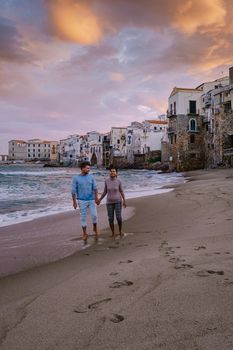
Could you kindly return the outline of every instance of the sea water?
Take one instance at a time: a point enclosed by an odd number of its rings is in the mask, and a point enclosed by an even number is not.
[[[0,166],[0,227],[6,226],[30,220],[52,214],[73,210],[71,196],[71,184],[73,176],[80,171],[76,168],[45,168],[39,164],[29,165],[19,164],[9,165]],[[118,176],[121,180],[124,190],[126,198],[132,198],[145,196],[167,192],[171,190],[171,186],[185,181],[182,174],[172,173],[161,173],[157,171],[149,170],[120,170]],[[108,174],[108,170],[100,170],[92,168],[92,172],[97,182],[98,188],[98,192],[102,193],[104,186],[104,181]]]

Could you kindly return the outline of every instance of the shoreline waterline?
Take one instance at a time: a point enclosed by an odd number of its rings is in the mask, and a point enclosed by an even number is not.
[[[0,166],[0,227],[4,227],[17,223],[30,221],[37,218],[65,212],[72,210],[72,204],[70,190],[72,177],[77,173],[77,169],[50,169],[38,167],[29,167],[17,166],[13,169],[2,169]],[[181,173],[164,174],[151,170],[122,170],[119,175],[125,192],[126,198],[134,198],[157,194],[164,192],[166,188],[170,188],[174,185],[185,182],[185,179]],[[104,180],[109,175],[107,171],[93,169],[93,173],[96,179],[99,193],[102,193],[104,186]]]

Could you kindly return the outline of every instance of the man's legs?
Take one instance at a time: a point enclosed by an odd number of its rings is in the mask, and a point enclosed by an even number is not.
[[[116,203],[115,202],[116,218],[118,223],[119,231],[120,236],[123,236],[122,229],[122,214],[121,216],[122,208],[122,203],[120,202]]]
[[[80,221],[83,233],[83,238],[84,244],[87,244],[87,237],[88,239],[87,230],[87,225],[86,220],[88,204],[88,201],[80,200],[77,202],[79,203],[80,215]]]
[[[114,204],[107,204],[107,209],[109,224],[112,234],[112,237],[116,238],[115,237],[114,222]]]
[[[96,205],[94,201],[90,201],[89,204],[90,208],[90,212],[93,225],[93,230],[95,234],[96,241],[98,240],[99,236],[97,226],[97,212]]]

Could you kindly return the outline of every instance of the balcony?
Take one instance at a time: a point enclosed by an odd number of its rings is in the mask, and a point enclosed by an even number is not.
[[[211,95],[205,95],[204,98],[204,103],[205,107],[209,107],[210,106],[212,102]]]
[[[167,130],[168,135],[169,134],[176,133],[176,129],[173,127],[168,127]]]
[[[202,120],[204,124],[205,123],[209,123],[210,121],[208,117],[209,116],[206,116],[204,115]]]
[[[226,148],[228,149],[223,149],[224,156],[232,156],[233,154],[233,148]]]
[[[196,129],[191,129],[189,125],[187,128],[187,132],[193,133],[197,133],[200,132],[200,128],[198,127],[194,128]]]
[[[176,117],[177,116],[176,111],[167,111],[167,118],[172,117]]]
[[[187,111],[187,115],[196,116],[198,116],[200,114],[200,110],[199,109],[195,110],[196,109],[189,109],[188,107]]]

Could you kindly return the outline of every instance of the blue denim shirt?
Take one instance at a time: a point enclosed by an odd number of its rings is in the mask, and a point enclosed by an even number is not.
[[[97,188],[96,182],[92,174],[83,175],[79,174],[73,177],[72,184],[72,192],[71,190],[72,195],[75,194],[77,195],[77,199],[80,200],[94,200],[95,198],[94,192]]]

